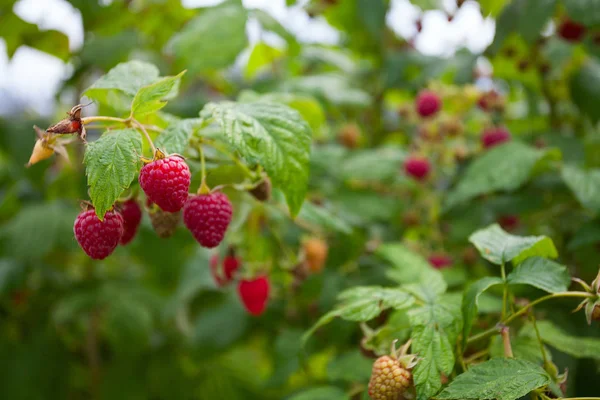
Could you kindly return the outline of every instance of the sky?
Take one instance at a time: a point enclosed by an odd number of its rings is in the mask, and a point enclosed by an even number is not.
[[[54,98],[63,80],[69,76],[71,69],[69,65],[50,55],[24,46],[20,47],[9,62],[5,44],[0,37],[0,116],[25,107],[43,115],[53,114]],[[428,11],[422,17],[422,31],[416,36],[415,45],[418,50],[427,55],[450,56],[458,49],[465,47],[476,53],[482,52],[493,40],[495,24],[492,19],[483,18],[475,1],[467,1],[457,12],[455,0],[439,0],[443,5],[445,11]],[[81,15],[65,0],[19,0],[14,7],[14,12],[25,21],[38,24],[41,29],[55,29],[68,35],[71,50],[76,51],[83,45],[84,37]],[[246,8],[259,8],[268,12],[303,42],[314,43],[335,44],[339,39],[339,32],[327,24],[324,18],[309,18],[301,6],[285,7],[285,0],[242,0]],[[412,38],[416,33],[415,23],[422,12],[407,0],[392,0],[386,21],[396,34],[405,38]],[[218,4],[223,0],[182,0],[183,5],[191,8]],[[251,43],[257,40],[258,28],[255,21],[250,21],[246,29]],[[447,18],[447,12],[455,15],[451,23]],[[113,0],[102,0],[107,4]],[[307,1],[298,1],[300,5]],[[64,24],[67,19],[70,23]]]

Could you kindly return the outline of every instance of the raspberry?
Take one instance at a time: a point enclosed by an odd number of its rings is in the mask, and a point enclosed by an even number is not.
[[[428,259],[429,263],[435,268],[438,269],[442,269],[448,267],[452,265],[452,258],[445,254],[437,253],[429,256]]]
[[[586,27],[583,25],[569,19],[564,19],[560,24],[557,30],[558,35],[565,40],[572,43],[576,43],[581,41],[586,32]]]
[[[149,213],[150,220],[153,227],[155,231],[160,238],[166,238],[170,237],[174,235],[181,219],[181,212],[170,213],[162,210],[158,209],[154,211]]]
[[[241,263],[239,259],[234,256],[228,255],[224,257],[222,264],[222,268],[219,268],[219,257],[216,253],[210,260],[210,268],[213,276],[218,286],[223,286],[232,281],[235,273],[239,268]]]
[[[186,226],[192,233],[195,238],[203,247],[212,248],[217,246],[223,239],[228,226],[231,221],[232,215],[232,206],[227,196],[220,192],[216,192],[210,194],[190,196],[185,205],[183,211],[183,219]]]
[[[103,222],[97,217],[93,209],[80,213],[77,217],[74,224],[74,231],[75,237],[79,244],[88,256],[93,259],[100,260],[105,258],[111,254],[117,246],[124,232],[124,226],[123,218],[119,213],[112,211],[106,212]]]
[[[163,158],[159,158],[151,162],[143,167],[140,172],[139,179],[140,185],[150,201],[156,204],[163,210],[169,212],[178,212],[184,205],[188,196],[191,177],[189,168],[183,159],[179,156],[174,155]]]
[[[490,111],[503,112],[505,107],[505,102],[503,97],[495,90],[491,90],[481,95],[479,99],[477,104],[483,111],[490,112]]]
[[[411,386],[412,373],[400,365],[399,361],[388,356],[381,356],[374,362],[368,388],[368,392],[372,400],[396,400],[400,399],[402,394]]]
[[[426,158],[417,156],[411,156],[407,158],[404,164],[404,169],[406,173],[411,176],[417,180],[421,181],[425,180],[429,173],[431,168],[431,166],[429,162]]]
[[[238,283],[238,293],[246,310],[251,314],[255,316],[261,315],[265,311],[270,290],[270,284],[268,278],[265,276],[261,276],[251,280],[243,280]]]
[[[321,272],[325,264],[327,257],[328,251],[328,247],[327,243],[323,240],[319,238],[310,238],[303,242],[303,249],[308,267],[312,273],[316,273]]]
[[[495,127],[493,128],[489,128],[484,131],[481,137],[481,140],[483,147],[488,149],[495,146],[505,142],[510,141],[511,136],[507,129],[502,127]]]
[[[142,211],[139,205],[135,200],[131,199],[123,203],[121,207],[121,214],[123,218],[124,222],[124,232],[122,238],[121,236],[120,245],[125,245],[129,243],[134,238],[142,218]]]
[[[420,92],[416,99],[416,107],[418,114],[422,117],[428,117],[433,115],[437,113],[440,109],[442,105],[441,100],[436,93],[431,91],[425,90]]]

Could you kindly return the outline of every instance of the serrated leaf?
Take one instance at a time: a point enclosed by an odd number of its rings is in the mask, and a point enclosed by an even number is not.
[[[464,293],[461,307],[464,321],[463,330],[463,343],[466,343],[472,327],[474,319],[477,317],[479,296],[490,287],[504,283],[502,279],[498,277],[485,277],[470,285],[469,287]]]
[[[155,142],[155,146],[161,149],[167,154],[177,153],[182,154],[187,147],[190,139],[195,129],[200,126],[202,120],[198,118],[196,119],[185,119],[172,122],[165,129],[158,137]]]
[[[537,256],[551,258],[555,258],[558,256],[557,251],[552,240],[545,236],[518,236],[512,235],[506,232],[497,224],[493,224],[472,234],[468,239],[479,251],[482,257],[491,262],[498,265],[511,261],[516,265],[530,257]]]
[[[184,75],[186,71],[184,71],[175,76],[165,77],[148,85],[141,88],[136,94],[133,100],[131,108],[131,112],[134,117],[137,117],[160,110],[162,108],[167,104],[165,100],[177,94],[181,78]]]
[[[375,254],[391,263],[394,268],[386,270],[386,275],[391,279],[399,283],[405,284],[414,283],[423,283],[428,284],[435,282],[434,288],[443,286],[443,278],[440,272],[434,269],[425,258],[409,249],[403,245],[398,243],[387,243],[378,247]],[[445,291],[445,285],[440,293]]]
[[[597,213],[600,209],[600,169],[594,169],[586,171],[574,166],[565,165],[562,170],[562,177],[564,182],[571,190],[579,202],[586,208]]]
[[[352,234],[352,228],[346,221],[335,215],[332,211],[325,207],[316,205],[311,202],[304,202],[298,216],[298,218],[309,223],[320,226],[327,230],[336,231],[345,234]]]
[[[567,291],[571,281],[570,276],[566,267],[553,261],[540,257],[530,257],[525,260],[514,269],[507,277],[508,284],[527,284],[550,293],[554,293]]]
[[[86,172],[89,189],[89,193],[97,215],[101,219],[119,197],[124,190],[128,188],[138,172],[139,157],[142,151],[142,140],[140,134],[132,129],[108,131],[97,140],[87,145],[84,161],[86,165]]]
[[[207,9],[195,18],[186,24],[184,28],[173,36],[167,46],[167,51],[175,55],[177,61],[194,72],[205,72],[227,67],[233,63],[239,54],[246,46],[248,41],[245,30],[247,18],[247,12],[240,2],[226,2],[225,4]]]
[[[305,390],[287,399],[289,400],[348,400],[348,397],[344,391],[334,386],[326,386]]]
[[[570,0],[563,2],[569,17],[587,26],[591,26],[600,24],[600,3],[594,0]]]
[[[222,128],[225,140],[239,152],[248,162],[260,164],[264,168],[271,179],[274,187],[281,189],[284,193],[292,216],[297,215],[303,203],[308,183],[310,151],[312,136],[310,128],[298,112],[284,105],[266,102],[241,103],[224,102],[207,104],[201,112],[201,118],[214,118]]]
[[[413,330],[411,336],[412,341],[411,352],[417,354],[420,359],[413,371],[413,376],[418,400],[427,400],[437,393],[441,387],[441,374],[449,375],[454,367],[454,348],[461,326],[460,310],[457,304],[449,301],[443,301],[432,304],[426,304],[421,307],[409,311],[409,317]]]
[[[350,321],[361,322],[367,321],[376,317],[384,310],[389,308],[400,309],[410,307],[414,302],[414,298],[409,294],[399,289],[394,289],[384,288],[377,286],[366,286],[362,287],[357,287],[345,290],[338,295],[339,303],[333,310],[322,316],[312,328],[304,334],[303,339],[304,342],[320,327],[330,322],[337,317]]]
[[[538,388],[550,383],[550,377],[540,366],[525,360],[498,358],[493,358],[483,363],[473,366],[466,372],[460,375],[435,398],[442,400],[515,400]]]
[[[600,89],[600,62],[590,56],[576,73],[573,74],[570,80],[570,86],[571,98],[583,114],[587,115],[594,123],[600,120],[600,95],[598,94]],[[594,15],[590,13],[589,15]]]
[[[549,321],[537,321],[537,327],[543,342],[560,351],[578,358],[589,358],[600,359],[600,339],[596,337],[584,337],[574,336],[566,332]],[[519,334],[525,336],[532,337],[536,337],[535,331],[532,325],[526,325]]]
[[[138,61],[132,61],[119,64],[113,68],[106,74],[100,78],[90,87],[84,93],[85,96],[106,103],[109,96],[112,91],[116,91],[133,98],[142,87],[149,85],[158,79],[159,75],[159,69],[154,65],[149,63]]]
[[[553,149],[539,150],[518,142],[510,142],[493,148],[471,163],[457,185],[447,196],[444,207],[447,210],[457,205],[462,204],[477,196],[498,191],[512,191],[520,187],[531,178],[534,173],[544,168],[549,161],[560,159],[560,151]]]

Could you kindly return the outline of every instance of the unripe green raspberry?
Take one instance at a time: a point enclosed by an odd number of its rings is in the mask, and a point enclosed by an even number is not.
[[[373,365],[371,378],[369,384],[369,395],[374,400],[398,400],[401,396],[411,385],[412,375],[410,371],[401,366],[399,361],[388,356],[382,356],[377,359]]]

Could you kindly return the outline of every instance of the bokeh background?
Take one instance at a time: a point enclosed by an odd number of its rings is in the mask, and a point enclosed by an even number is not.
[[[391,264],[372,253],[383,242],[402,242],[424,257],[442,253],[453,260],[443,275],[456,294],[470,281],[497,271],[478,258],[466,240],[471,232],[496,221],[515,234],[545,234],[553,238],[570,273],[589,282],[597,275],[600,232],[596,212],[600,210],[598,121],[600,117],[600,6],[596,0],[314,0],[310,1],[260,0],[229,1],[181,0],[0,0],[0,397],[4,399],[268,399],[320,400],[365,399],[373,349],[408,335],[405,316],[396,313],[394,329],[381,332],[369,349],[359,345],[363,334],[357,324],[335,321],[303,346],[301,335],[334,305],[339,291],[357,285],[395,285],[388,273]],[[87,191],[81,146],[69,147],[71,165],[54,158],[25,169],[34,141],[33,124],[44,127],[61,119],[94,81],[119,63],[134,59],[155,63],[166,76],[187,69],[179,95],[163,112],[193,119],[206,102],[273,92],[298,109],[313,128],[310,194],[296,224],[276,205],[262,205],[246,193],[234,194],[235,218],[225,242],[215,253],[225,254],[231,244],[242,254],[271,260],[272,298],[265,316],[251,318],[240,304],[234,287],[217,288],[207,265],[213,253],[201,249],[184,228],[168,239],[158,239],[146,214],[135,241],[99,263],[87,258],[73,238],[72,225]],[[443,200],[472,160],[483,154],[480,133],[490,126],[505,126],[515,140],[550,153],[539,163],[514,159],[516,167],[501,188],[486,188],[450,212],[442,211]],[[599,360],[552,349],[553,360],[562,369],[569,368],[568,394],[598,396]],[[300,254],[302,241],[316,232],[330,244],[324,271],[300,278],[281,258]],[[576,304],[563,304],[541,312],[574,335],[598,338],[598,326],[588,327],[581,313],[569,314]],[[428,155],[435,169],[435,183],[420,186],[403,174],[402,163],[414,150]],[[443,112],[437,120],[421,120],[414,112],[414,96],[427,87],[444,99]],[[558,35],[559,25],[569,17],[587,26],[582,41],[572,42]],[[482,329],[497,320],[497,292],[482,300],[482,311],[491,315],[475,328]],[[209,165],[214,183],[231,178],[231,164],[222,167]],[[118,115],[108,104],[92,104],[83,114]],[[560,162],[580,169],[572,184],[558,170]],[[494,110],[477,104],[488,93],[502,100]],[[447,126],[460,127],[457,138],[442,135]],[[91,141],[102,132],[92,129],[89,134]]]

